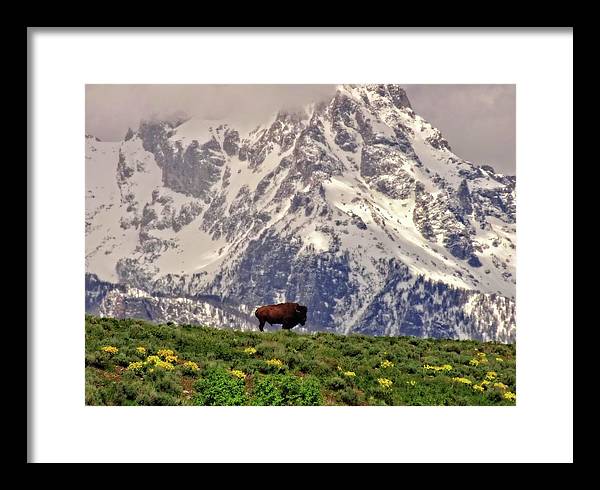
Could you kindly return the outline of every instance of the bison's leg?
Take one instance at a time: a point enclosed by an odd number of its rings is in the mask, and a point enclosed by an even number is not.
[[[261,319],[259,319],[259,329],[261,332],[265,330],[264,329],[265,320]]]
[[[282,325],[282,327],[283,329],[290,330],[297,324],[293,322],[287,322]]]

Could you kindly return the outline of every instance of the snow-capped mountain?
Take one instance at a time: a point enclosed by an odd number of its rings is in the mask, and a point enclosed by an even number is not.
[[[142,122],[136,132],[130,129],[122,142],[104,142],[86,135],[86,310],[109,316],[134,316],[155,320],[249,329],[258,327],[252,313],[258,305],[294,300],[309,306],[306,329],[390,335],[466,338],[511,342],[515,341],[515,262],[516,252],[515,177],[498,174],[489,166],[473,164],[455,155],[440,132],[413,111],[405,92],[398,85],[343,85],[329,102],[312,105],[299,112],[281,111],[251,128],[228,121],[187,120]]]

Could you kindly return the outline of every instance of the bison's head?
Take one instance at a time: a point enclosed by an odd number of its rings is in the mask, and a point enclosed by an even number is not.
[[[295,310],[297,322],[298,321],[303,327],[306,323],[307,307],[302,305],[298,305]]]

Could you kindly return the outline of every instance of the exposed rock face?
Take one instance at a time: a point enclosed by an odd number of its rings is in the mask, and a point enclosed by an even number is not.
[[[205,202],[210,202],[210,188],[221,178],[221,171],[226,159],[226,155],[215,137],[202,144],[194,139],[185,149],[179,141],[172,142],[168,139],[173,133],[169,125],[162,122],[144,122],[140,127],[139,133],[142,140],[144,149],[154,154],[157,164],[162,168],[162,178],[164,186],[180,193],[200,198]],[[228,147],[231,151],[232,140],[228,140]]]
[[[515,338],[515,177],[495,173],[492,167],[475,165],[454,155],[440,132],[413,112],[405,92],[396,85],[341,86],[329,103],[318,104],[299,112],[280,111],[268,122],[249,132],[228,123],[206,124],[197,120],[146,121],[119,143],[104,143],[86,137],[87,190],[86,195],[86,309],[106,315],[137,316],[153,320],[253,328],[252,310],[258,305],[290,300],[308,305],[308,330],[480,339],[512,342]]]
[[[240,140],[238,131],[228,129],[225,133],[223,144],[223,149],[228,156],[230,157],[238,154],[239,150],[239,146]]]

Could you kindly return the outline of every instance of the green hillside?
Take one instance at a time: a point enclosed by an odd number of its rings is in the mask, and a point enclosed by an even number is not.
[[[394,337],[344,336],[324,333],[306,334],[280,330],[272,333],[246,332],[191,326],[157,325],[133,319],[119,320],[86,316],[85,396],[87,405],[515,405],[516,399],[515,346],[495,343]]]

